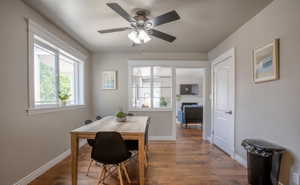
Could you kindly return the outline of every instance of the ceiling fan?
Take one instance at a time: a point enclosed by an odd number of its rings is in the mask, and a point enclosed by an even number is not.
[[[150,35],[168,42],[172,42],[177,38],[173,36],[163,32],[157,30],[152,28],[154,27],[171,22],[175,21],[180,19],[180,17],[176,11],[174,10],[161,15],[152,19],[147,16],[151,13],[147,10],[142,9],[138,9],[133,17],[128,14],[119,4],[115,3],[107,3],[108,8],[109,7],[122,17],[129,22],[130,26],[126,27],[115,28],[113,29],[99,30],[98,32],[102,34],[115,32],[119,32],[129,30],[133,30],[128,34],[128,38],[134,43],[132,44],[141,44],[149,42],[151,39]]]

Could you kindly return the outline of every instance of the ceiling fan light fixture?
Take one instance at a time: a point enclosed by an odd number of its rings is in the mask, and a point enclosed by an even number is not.
[[[138,32],[135,30],[133,31],[128,34],[128,38],[134,43],[137,44],[141,44],[141,42],[139,38],[138,37]]]
[[[135,30],[133,31],[128,34],[128,38],[136,44],[140,44],[149,42],[152,39],[145,30]]]
[[[150,41],[151,39],[151,38],[145,30],[140,30],[138,35],[139,39],[140,40],[144,43],[146,43]]]

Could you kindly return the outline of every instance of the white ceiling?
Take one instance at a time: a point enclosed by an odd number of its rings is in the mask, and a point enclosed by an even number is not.
[[[113,0],[115,1],[102,0],[22,0],[26,3],[59,26],[87,48],[92,51],[132,51],[155,52],[207,52],[214,47],[270,3],[273,0]],[[106,2],[117,2],[127,11],[133,14],[133,9],[138,8],[144,8],[151,11],[151,17],[155,17],[171,10],[176,10],[182,18],[179,21],[159,26],[157,29],[178,37],[173,43],[170,43],[154,38],[148,43],[142,46],[135,47],[131,47],[131,43],[127,37],[128,32],[113,33],[102,35],[96,32],[100,29],[105,29],[128,26],[126,21],[106,6]]]

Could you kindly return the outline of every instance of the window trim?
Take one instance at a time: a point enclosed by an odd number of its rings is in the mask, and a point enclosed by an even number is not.
[[[173,88],[173,67],[169,65],[155,64],[131,64],[131,62],[129,60],[128,67],[128,95],[129,93],[128,100],[128,111],[139,112],[169,112],[173,111]],[[133,92],[132,90],[133,84],[132,84],[133,68],[135,68],[136,67],[151,67],[151,82],[153,82],[153,67],[167,67],[171,69],[171,82],[172,86],[170,87],[171,89],[171,106],[166,108],[153,108],[153,83],[150,84],[151,92],[151,108],[141,108],[133,107],[131,102],[132,98],[132,94]]]
[[[84,88],[85,90],[84,77],[85,77],[84,72],[85,62],[87,59],[87,55],[84,54],[71,46],[38,24],[31,20],[27,18],[28,26],[28,109],[26,110],[29,115],[43,113],[58,111],[65,110],[71,110],[78,109],[87,108],[85,99],[85,95]],[[62,106],[58,104],[35,106],[34,83],[34,46],[35,40],[40,41],[42,45],[46,45],[46,48],[50,47],[52,52],[53,49],[62,55],[78,62],[77,70],[79,75],[78,80],[78,84],[80,88],[76,88],[78,99],[80,103],[73,105]],[[79,66],[82,65],[82,67]]]

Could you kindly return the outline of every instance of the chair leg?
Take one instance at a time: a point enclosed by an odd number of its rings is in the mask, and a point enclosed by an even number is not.
[[[122,163],[121,165],[124,172],[126,178],[129,184],[131,184],[131,180],[130,179],[125,165]]]
[[[144,154],[145,166],[147,169],[148,166],[148,162],[147,151],[145,149]]]
[[[91,159],[89,164],[86,176],[88,176],[90,169],[91,166],[94,161],[95,160]]]
[[[117,169],[118,167],[118,173],[119,177],[120,185],[124,185],[123,182],[121,170],[121,165],[118,165]]]
[[[106,172],[106,167],[104,166],[101,171],[100,174],[97,185],[100,185],[102,181],[103,184],[104,183],[104,179]]]

